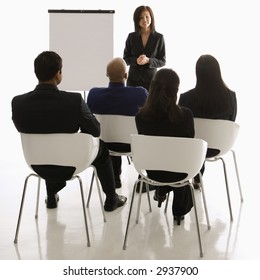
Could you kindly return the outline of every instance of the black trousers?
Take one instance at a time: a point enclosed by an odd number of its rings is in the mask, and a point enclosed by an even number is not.
[[[35,172],[44,179],[45,178],[47,195],[52,195],[58,192],[66,186],[66,181],[70,179],[74,175],[75,167],[64,166],[46,165],[33,165],[32,167]],[[115,181],[112,162],[108,149],[105,143],[101,139],[98,153],[95,159],[92,164],[96,168],[97,172],[103,191],[106,195],[108,199],[113,199],[116,197],[115,186]]]
[[[121,173],[122,169],[122,157],[118,156],[111,156],[113,166],[114,176],[116,181],[120,181],[120,179],[119,177]],[[107,145],[109,149],[110,150],[118,152],[130,152],[131,150],[130,144],[118,143],[107,143]]]
[[[174,192],[174,196],[172,206],[172,212],[174,216],[181,216],[186,214],[190,211],[193,206],[193,203],[191,190],[189,185],[182,187],[171,187],[169,186],[157,187],[157,193],[159,196],[163,196],[172,191]],[[180,173],[171,172],[163,171],[147,171],[149,178],[162,182],[173,182],[181,180],[186,177],[186,174]]]

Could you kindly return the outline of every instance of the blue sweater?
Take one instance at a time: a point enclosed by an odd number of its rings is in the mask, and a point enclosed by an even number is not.
[[[134,116],[138,113],[139,108],[143,106],[146,100],[148,93],[146,89],[142,87],[124,86],[126,85],[122,83],[110,82],[108,87],[95,87],[90,89],[87,100],[87,103],[92,113],[97,114],[110,114],[119,115]]]

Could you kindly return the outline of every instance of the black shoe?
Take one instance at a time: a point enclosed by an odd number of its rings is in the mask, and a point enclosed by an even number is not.
[[[141,182],[139,182],[137,183],[136,192],[139,193],[140,193],[140,190]],[[144,182],[143,185],[141,192],[144,193],[146,192],[146,185]],[[155,186],[151,185],[149,185],[149,191],[155,190],[157,188]]]
[[[181,220],[184,220],[184,215],[180,215],[182,216],[174,216],[174,221],[178,222],[177,223],[177,225],[181,225]]]
[[[200,182],[198,182],[193,179],[192,182],[192,184],[195,190],[201,190],[201,186]]]
[[[154,197],[153,197],[155,201],[158,201],[158,206],[160,209],[162,202],[164,202],[166,199],[166,194],[162,196],[158,194],[156,190],[155,189]]]
[[[119,207],[123,206],[126,203],[127,199],[125,196],[119,195],[114,199],[112,201],[107,199],[105,202],[104,209],[104,210],[109,212],[113,211]]]
[[[46,206],[48,209],[52,209],[57,208],[57,203],[58,205],[59,198],[58,194],[54,194],[56,195],[48,195],[45,201],[46,205]]]
[[[201,190],[201,186],[200,183],[198,183],[194,182],[193,185],[194,189],[197,190]]]

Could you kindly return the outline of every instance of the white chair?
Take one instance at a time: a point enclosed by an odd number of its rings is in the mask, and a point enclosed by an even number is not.
[[[107,115],[95,114],[95,115],[101,126],[101,133],[100,137],[104,142],[109,143],[120,143],[131,144],[131,134],[138,134],[135,121],[135,116],[113,115]],[[131,156],[131,152],[127,153],[126,152],[122,152],[112,151],[111,149],[110,154],[114,156]]]
[[[198,219],[197,210],[193,187],[190,181],[199,171],[204,162],[207,148],[207,143],[200,139],[189,138],[169,137],[138,135],[132,135],[131,149],[132,151],[132,160],[136,170],[141,176],[135,183],[132,195],[128,218],[123,245],[123,249],[126,249],[129,226],[133,205],[135,194],[136,185],[140,180],[142,188],[142,183],[163,187],[163,186],[182,187],[188,184],[191,189],[195,215],[198,239],[199,242],[200,256],[203,256],[202,244]],[[146,170],[157,170],[186,173],[188,175],[183,180],[175,182],[169,182],[165,183],[152,180],[147,175]],[[138,221],[142,194],[140,192],[138,206],[136,224]],[[203,199],[208,226],[210,228],[206,204],[203,195]],[[147,188],[148,201],[150,206],[149,192]]]
[[[101,132],[100,139],[107,143],[131,144],[131,134],[137,134],[137,130],[135,120],[135,116],[114,115],[100,114],[95,114],[95,115],[101,126]],[[130,165],[131,152],[132,151],[128,152],[109,150],[110,156],[126,156]],[[87,203],[88,208],[92,191],[93,181],[93,176],[91,184],[89,191]]]
[[[236,173],[239,189],[240,194],[241,202],[243,202],[243,198],[238,169],[236,158],[235,151],[232,149],[234,145],[238,135],[239,129],[240,128],[238,124],[232,121],[226,120],[214,119],[194,118],[195,130],[195,137],[201,139],[205,140],[208,144],[208,148],[211,148],[219,150],[219,152],[216,156],[212,157],[206,158],[206,162],[214,162],[220,160],[222,161],[225,179],[226,189],[229,208],[230,214],[230,220],[233,221],[233,217],[231,203],[229,188],[227,173],[226,165],[223,157],[230,151],[232,152]]]
[[[46,164],[62,166],[72,166],[76,168],[71,180],[78,179],[80,188],[86,233],[87,237],[87,246],[90,246],[90,242],[85,205],[82,180],[79,174],[88,168],[92,166],[96,178],[99,196],[104,220],[106,221],[100,187],[97,177],[97,175],[95,167],[91,165],[98,152],[99,146],[99,139],[88,134],[80,133],[65,134],[61,133],[47,134],[27,134],[21,133],[21,139],[24,156],[27,164],[31,168],[32,165],[41,165]],[[37,173],[32,173],[27,176],[25,180],[20,208],[16,230],[14,241],[14,243],[17,243],[24,202],[28,181],[30,177],[34,176],[38,178],[38,185],[36,206],[35,219],[38,219],[38,213],[40,189],[40,182],[42,178]]]

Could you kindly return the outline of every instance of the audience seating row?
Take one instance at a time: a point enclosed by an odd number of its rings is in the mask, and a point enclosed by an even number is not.
[[[232,152],[237,178],[241,200],[242,203],[243,198],[235,152],[233,148],[239,131],[239,125],[234,122],[223,120],[212,120],[195,118],[195,138],[185,138],[152,136],[138,135],[135,124],[135,118],[127,116],[99,115],[97,117],[101,124],[101,134],[100,138],[107,142],[112,142],[127,143],[131,144],[131,153],[119,153],[114,151],[110,151],[111,155],[118,156],[126,156],[132,159],[135,169],[140,176],[136,181],[133,188],[127,223],[123,246],[123,249],[126,249],[129,227],[137,183],[146,184],[149,210],[152,211],[148,187],[148,184],[157,186],[170,185],[173,187],[182,187],[188,181],[192,192],[199,247],[200,256],[203,257],[203,251],[195,197],[192,182],[192,178],[199,173],[204,162],[214,162],[220,160],[222,161],[225,179],[227,197],[231,222],[233,217],[227,172],[224,156],[229,152]],[[93,169],[93,178],[95,178],[101,206],[102,213],[105,223],[106,219],[104,211],[101,189],[95,168],[91,164],[97,153],[98,149],[98,139],[84,133],[66,134],[57,133],[59,134],[21,134],[22,146],[26,162],[30,168],[32,164],[47,164],[75,166],[76,169],[72,179],[78,179],[80,188],[82,205],[87,238],[87,246],[90,246],[90,242],[86,212],[85,207],[89,205],[93,184],[93,180],[89,189],[87,205],[85,203],[82,180],[79,174],[91,166]],[[182,172],[186,173],[187,177],[183,181],[163,183],[151,180],[145,171],[149,169]],[[35,173],[31,173],[25,179],[15,236],[14,243],[17,243],[27,185],[29,178],[35,175],[38,179],[38,187],[35,218],[37,219],[38,215],[39,198],[40,190],[40,182],[41,178]],[[208,213],[205,196],[202,176],[200,176],[202,187],[201,189],[208,230],[210,227]],[[206,154],[207,148],[219,149],[219,154],[211,158],[206,158]],[[142,194],[140,191],[139,196],[136,221],[138,223]]]

